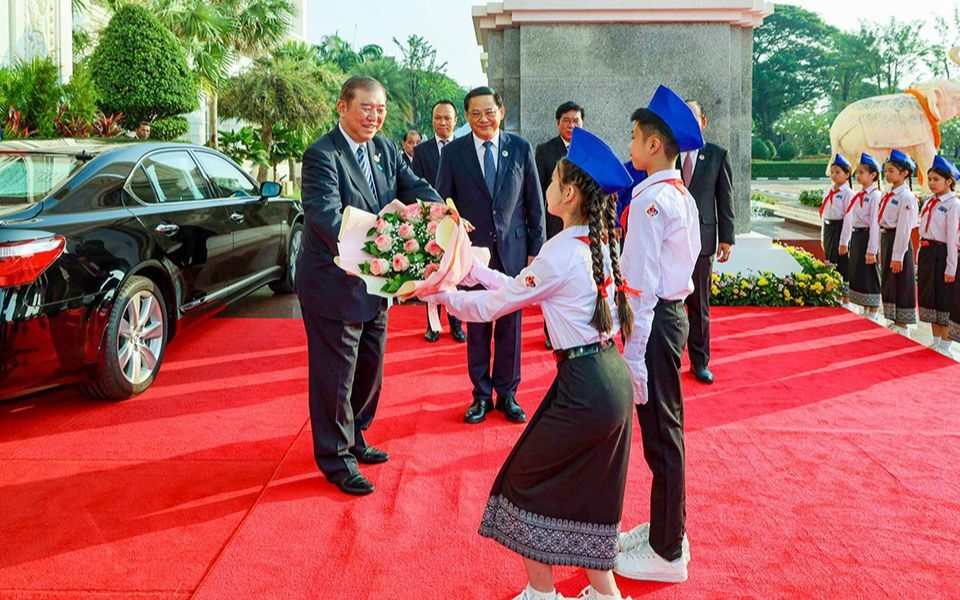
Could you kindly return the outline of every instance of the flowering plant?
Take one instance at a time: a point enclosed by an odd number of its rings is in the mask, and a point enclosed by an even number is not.
[[[838,306],[843,287],[843,279],[834,265],[819,260],[807,251],[795,247],[785,246],[786,250],[795,258],[801,267],[801,271],[784,277],[779,277],[768,271],[758,272],[748,271],[748,274],[713,273],[711,289],[711,304],[731,306],[768,306],[773,307],[796,306]]]
[[[488,251],[472,247],[465,222],[455,218],[453,203],[448,200],[448,204],[417,202],[408,206],[396,200],[375,215],[352,207],[345,209],[339,235],[337,264],[346,271],[363,278],[369,294],[404,300],[415,294],[427,294],[453,289],[466,277],[475,259],[485,264],[490,260]]]

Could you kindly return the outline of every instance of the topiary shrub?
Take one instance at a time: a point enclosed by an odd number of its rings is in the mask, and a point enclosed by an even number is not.
[[[106,113],[124,113],[127,127],[135,127],[141,120],[150,122],[194,111],[198,106],[198,92],[181,45],[171,32],[148,10],[142,6],[127,4],[116,11],[91,58],[91,65],[97,90],[101,98],[101,108]]]
[[[751,151],[753,160],[768,160],[772,157],[769,148],[764,140],[758,139],[753,139]]]
[[[785,140],[777,150],[777,159],[785,161],[792,161],[799,157],[799,149],[795,143],[790,140]]]
[[[189,123],[185,116],[175,116],[154,121],[150,124],[151,128],[150,138],[162,141],[169,141],[176,140],[184,136],[189,130]]]

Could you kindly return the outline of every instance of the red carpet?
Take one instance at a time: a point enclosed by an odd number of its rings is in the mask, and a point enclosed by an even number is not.
[[[464,348],[448,339],[431,346],[422,341],[422,307],[392,310],[384,395],[369,440],[392,455],[389,463],[364,469],[379,489],[370,498],[350,499],[323,482],[313,463],[306,403],[306,359],[302,324],[296,320],[213,319],[174,342],[155,388],[135,400],[117,404],[94,403],[66,389],[0,407],[0,597],[105,597],[485,599],[509,599],[525,584],[519,558],[475,532],[494,475],[522,429],[496,415],[476,427],[461,422],[469,397]],[[701,386],[685,374],[688,464],[688,529],[693,551],[689,582],[678,586],[621,581],[623,593],[661,598],[800,597],[959,597],[960,589],[960,452],[959,365],[840,309],[716,309],[714,322],[715,386]],[[533,312],[524,322],[524,368],[520,402],[532,414],[554,373],[553,361],[542,345],[541,319]],[[636,432],[625,511],[626,527],[646,519],[649,478]],[[557,589],[573,597],[586,582],[574,569],[560,569]]]

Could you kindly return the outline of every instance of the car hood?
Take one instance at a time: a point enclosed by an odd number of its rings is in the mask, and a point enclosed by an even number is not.
[[[0,204],[0,225],[8,224],[20,221],[28,220],[36,217],[42,210],[42,203],[32,203],[30,204],[25,204],[4,206]]]

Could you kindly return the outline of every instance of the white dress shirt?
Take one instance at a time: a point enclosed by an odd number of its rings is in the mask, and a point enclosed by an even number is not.
[[[486,176],[484,162],[484,158],[486,150],[483,144],[488,141],[478,137],[476,134],[472,134],[474,141],[479,163],[481,168],[481,172]],[[499,132],[489,141],[493,144],[491,149],[493,156],[495,166],[498,167],[499,161],[499,152],[500,136]]]
[[[878,215],[881,196],[881,192],[876,184],[872,185],[856,194],[848,205],[847,212],[844,219],[840,241],[840,245],[849,246],[852,237],[853,229],[869,228],[869,234],[866,254],[877,254],[879,250],[880,227],[878,221]]]
[[[829,221],[839,221],[843,220],[850,202],[854,195],[854,192],[848,183],[844,183],[840,188],[830,187],[824,195],[822,202],[825,203],[822,218],[824,222]]]
[[[614,283],[609,283],[607,300],[614,318],[612,331],[601,336],[591,323],[596,305],[597,289],[593,276],[590,246],[579,238],[589,236],[589,226],[569,226],[546,242],[531,264],[513,278],[478,263],[474,264],[463,285],[483,285],[487,290],[442,292],[428,298],[430,302],[442,302],[454,316],[468,322],[489,322],[527,306],[540,304],[552,344],[557,349],[568,349],[609,339],[619,333],[619,322],[614,301]],[[611,273],[608,248],[604,245],[605,277]]]
[[[449,144],[454,138],[452,137],[443,141],[440,137],[435,137],[435,142],[441,154],[446,144]]]
[[[957,267],[957,247],[955,242],[960,234],[960,202],[954,192],[949,192],[936,198],[930,198],[925,204],[919,218],[920,237],[924,240],[931,240],[945,243],[947,247],[947,261],[945,274],[955,275]]]
[[[659,300],[684,300],[693,290],[692,272],[701,250],[699,216],[695,201],[688,191],[683,192],[671,182],[681,182],[681,171],[669,170],[653,174],[634,188],[628,218],[627,233],[621,260],[623,274],[628,286],[638,290],[641,296],[629,296],[635,315],[634,331],[624,347],[624,357],[633,375],[635,398],[639,404],[647,401],[647,373],[645,363],[646,348],[654,316],[654,309]]]
[[[878,218],[880,227],[886,229],[896,229],[896,235],[893,247],[891,260],[902,262],[910,243],[912,229],[917,226],[918,210],[918,200],[907,184],[903,183],[886,194],[881,198],[880,211]]]
[[[354,141],[352,137],[343,129],[342,124],[337,123],[341,133],[346,140],[355,158],[357,151],[361,144]],[[365,149],[365,153],[367,153],[366,149],[366,145],[364,145]],[[370,158],[369,156],[365,157],[369,160]]]

